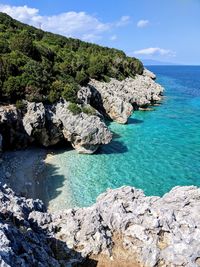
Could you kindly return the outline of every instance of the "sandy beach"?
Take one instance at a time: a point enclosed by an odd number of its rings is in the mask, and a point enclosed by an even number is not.
[[[47,154],[47,150],[40,148],[32,148],[27,150],[13,151],[5,152],[2,157],[0,165],[0,182],[5,183],[11,187],[16,193],[26,197],[33,198],[39,198],[43,200],[44,196],[42,190],[43,192],[43,186],[41,186],[41,181],[42,181],[41,177],[44,173],[46,168],[45,163],[45,159]]]

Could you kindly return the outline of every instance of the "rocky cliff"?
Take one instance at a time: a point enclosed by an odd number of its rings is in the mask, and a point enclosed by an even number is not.
[[[82,112],[79,114],[75,115],[68,109],[69,103],[63,100],[52,106],[46,106],[42,103],[26,103],[26,112],[19,111],[14,105],[0,107],[0,131],[3,137],[3,146],[6,148],[23,148],[32,143],[35,142],[46,147],[58,144],[59,142],[66,141],[70,142],[77,151],[81,153],[91,153],[95,152],[99,145],[108,143],[112,140],[112,135],[108,129],[100,116],[88,115]]]
[[[46,105],[42,103],[26,102],[24,108],[18,110],[15,105],[4,106],[0,106],[0,145],[4,148],[22,148],[27,146],[32,143],[37,143],[46,147],[58,144],[60,142],[65,141],[70,142],[75,149],[80,153],[86,153],[90,154],[95,152],[101,144],[106,144],[111,141],[112,136],[105,123],[103,117],[113,120],[119,123],[126,123],[134,108],[145,107],[151,105],[160,100],[163,92],[163,88],[155,82],[155,75],[145,69],[142,75],[136,75],[135,79],[129,78],[123,81],[118,81],[113,79],[108,83],[91,80],[87,87],[80,88],[77,95],[80,106],[80,112],[75,114],[69,110],[69,102],[62,99],[54,105]],[[81,107],[88,105],[97,111],[93,114],[81,112]]]
[[[173,266],[188,266],[196,267],[200,266],[200,189],[195,187],[177,187],[162,197],[146,197],[142,191],[129,187],[124,187],[114,190],[110,190],[100,196],[92,207],[74,209],[57,212],[53,214],[47,213],[43,204],[39,200],[35,201],[16,196],[13,191],[5,186],[0,186],[0,260],[1,266],[117,266],[146,266],[150,267]]]
[[[128,118],[133,113],[133,109],[144,108],[154,104],[160,101],[164,90],[160,85],[155,82],[156,76],[151,72],[145,69],[142,75],[136,75],[135,78],[128,78],[122,81],[119,81],[115,79],[111,79],[111,81],[107,83],[103,83],[95,80],[91,80],[87,88],[83,88],[79,92],[79,100],[83,102],[89,103],[102,113],[102,114],[110,119],[119,123],[127,123]]]

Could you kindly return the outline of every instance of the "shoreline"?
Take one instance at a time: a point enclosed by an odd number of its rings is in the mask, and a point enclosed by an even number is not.
[[[8,151],[3,153],[1,161],[0,176],[0,181],[2,184],[6,184],[12,188],[16,193],[22,196],[35,199],[43,199],[42,195],[43,196],[41,188],[41,177],[46,169],[45,163],[45,159],[48,154],[48,150],[41,148],[37,148],[34,147],[24,150]]]
[[[6,184],[10,187],[19,195],[28,198],[37,199],[41,199],[45,205],[48,211],[51,212],[55,210],[53,202],[57,198],[51,199],[49,192],[48,183],[46,182],[47,176],[47,171],[48,165],[54,166],[54,157],[58,148],[51,148],[53,149],[38,147],[29,147],[23,150],[9,151],[5,151],[0,159],[0,183]],[[141,107],[138,111],[146,112],[149,111],[154,111],[154,107],[160,106],[162,103],[152,105],[148,108],[142,109]],[[68,147],[64,151],[68,152]],[[59,188],[55,188],[56,190]],[[70,196],[69,201],[70,203]]]

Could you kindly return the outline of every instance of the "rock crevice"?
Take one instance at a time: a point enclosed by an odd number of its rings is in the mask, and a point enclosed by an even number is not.
[[[93,206],[86,208],[79,208],[55,212],[51,214],[46,212],[45,208],[41,201],[22,198],[15,195],[12,190],[5,186],[0,187],[0,233],[1,237],[0,248],[0,262],[14,267],[13,263],[26,264],[23,266],[31,266],[32,261],[38,266],[73,266],[82,265],[89,259],[95,261],[96,266],[101,266],[101,261],[107,259],[106,266],[146,266],[150,267],[173,266],[189,266],[198,267],[200,255],[200,189],[195,187],[176,187],[162,197],[148,197],[140,190],[130,187],[124,187],[114,190],[109,190],[98,197],[97,201]]]

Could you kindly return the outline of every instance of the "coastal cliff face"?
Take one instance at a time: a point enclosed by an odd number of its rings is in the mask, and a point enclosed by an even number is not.
[[[46,105],[42,103],[29,102],[25,102],[25,107],[21,109],[17,109],[15,105],[0,106],[0,131],[2,148],[23,148],[34,142],[42,145],[46,147],[55,145],[63,141],[70,142],[75,149],[80,153],[85,153],[90,154],[95,152],[101,144],[106,144],[111,141],[112,135],[104,122],[103,117],[108,118],[119,123],[126,123],[134,108],[145,107],[161,100],[161,96],[163,92],[163,88],[155,82],[155,75],[145,69],[143,75],[136,75],[135,79],[129,78],[123,81],[118,81],[113,79],[108,83],[91,80],[87,87],[81,87],[77,94],[80,105],[80,112],[74,114],[69,108],[69,103],[63,99],[52,105]],[[84,113],[81,109],[86,106],[91,106],[95,112],[91,113]]]
[[[142,191],[131,187],[124,187],[114,190],[110,190],[98,197],[96,204],[90,207],[66,210],[51,214],[47,213],[41,201],[22,198],[15,195],[12,190],[5,186],[0,187],[0,234],[1,238],[0,251],[0,263],[5,266],[32,266],[33,262],[37,266],[146,266],[150,267],[173,266],[200,266],[200,189],[195,187],[177,187],[162,197],[146,197]]]
[[[87,88],[87,91],[84,87],[79,93],[79,99],[84,102],[89,103],[107,117],[112,120],[122,124],[127,123],[128,119],[132,113],[134,109],[144,108],[155,103],[160,101],[164,90],[160,85],[155,82],[156,76],[151,72],[145,69],[142,75],[136,75],[135,78],[128,78],[122,81],[119,81],[115,79],[111,79],[110,83],[103,83],[96,80],[91,80]]]
[[[79,114],[75,115],[68,109],[69,103],[63,100],[52,106],[46,106],[42,103],[27,103],[25,115],[14,106],[2,107],[0,109],[0,131],[3,137],[3,146],[10,148],[14,147],[17,148],[23,148],[34,142],[38,143],[46,147],[58,144],[59,142],[66,141],[70,142],[77,151],[81,153],[94,153],[100,144],[106,144],[110,142],[112,138],[112,135],[106,126],[101,117],[92,115],[88,115],[82,112]]]

